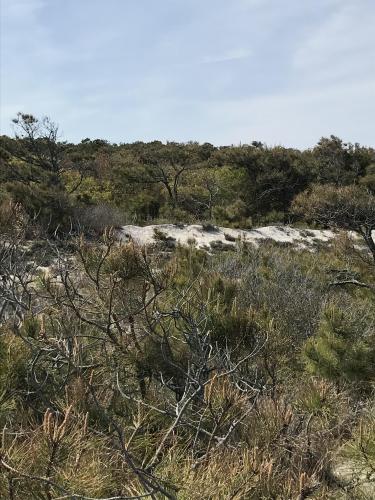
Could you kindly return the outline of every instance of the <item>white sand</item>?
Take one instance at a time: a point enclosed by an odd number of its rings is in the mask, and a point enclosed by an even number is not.
[[[203,229],[202,225],[186,225],[182,227],[177,225],[169,224],[161,224],[159,225],[151,225],[142,227],[133,225],[123,226],[120,233],[122,239],[127,240],[131,240],[141,245],[148,245],[153,244],[157,241],[154,230],[160,231],[167,237],[173,238],[182,245],[194,244],[198,248],[204,248],[209,249],[211,242],[220,242],[227,245],[235,245],[237,241],[245,241],[257,245],[259,241],[268,239],[278,242],[282,242],[294,244],[297,248],[310,248],[317,242],[328,242],[334,238],[338,233],[330,230],[313,230],[297,229],[286,226],[270,226],[249,230],[234,229],[221,227],[211,231]],[[225,237],[225,235],[235,239],[236,241],[228,241]]]

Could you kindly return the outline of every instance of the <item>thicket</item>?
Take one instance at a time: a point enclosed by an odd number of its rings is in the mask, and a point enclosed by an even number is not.
[[[100,233],[107,224],[114,226],[127,223],[143,224],[153,222],[210,222],[225,226],[250,228],[254,225],[296,222],[296,216],[289,210],[295,197],[315,184],[341,187],[353,185],[374,192],[375,153],[373,149],[355,144],[345,143],[337,137],[322,138],[314,148],[304,151],[279,146],[269,147],[257,142],[248,145],[217,147],[210,144],[162,142],[112,144],[103,140],[86,139],[77,144],[70,144],[62,141],[56,124],[46,118],[40,119],[20,113],[14,121],[16,138],[2,136],[0,141],[1,183],[0,199],[11,199],[16,203],[21,203],[31,220],[37,219],[48,232],[76,229],[77,225],[86,232]]]
[[[17,118],[22,134],[16,139],[3,138],[0,234],[0,497],[14,499],[127,499],[131,498],[240,499],[373,498],[375,474],[374,392],[375,372],[375,306],[373,150],[344,144],[336,138],[322,140],[314,150],[303,152],[255,145],[224,148],[193,144],[147,144],[117,145],[87,140],[76,146],[58,142],[56,125],[24,115]],[[117,241],[114,227],[129,219],[143,223],[164,218],[170,221],[205,220],[208,228],[214,223],[245,225],[282,218],[353,230],[362,237],[363,246],[343,234],[317,252],[287,248],[268,241],[257,247],[241,243],[223,252],[210,253],[173,243],[166,253],[157,245],[148,249]]]

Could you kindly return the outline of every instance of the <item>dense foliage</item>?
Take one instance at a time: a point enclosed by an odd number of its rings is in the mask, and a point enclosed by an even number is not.
[[[58,142],[57,127],[49,120],[39,121],[28,115],[18,115],[15,125],[20,131],[17,138],[2,137],[1,165],[0,250],[0,497],[13,499],[125,499],[130,498],[239,499],[373,498],[375,475],[375,367],[374,162],[374,150],[344,143],[336,138],[322,139],[314,149],[304,152],[259,144],[238,147],[216,148],[209,144],[141,143],[116,145],[88,139],[77,145]],[[151,220],[202,221],[244,227],[260,223],[292,221],[352,230],[363,240],[354,240],[343,232],[330,244],[311,252],[265,241],[257,247],[240,243],[225,252],[209,253],[190,247],[170,246],[163,237],[148,249],[117,240],[116,227],[128,221],[146,223]]]
[[[270,223],[283,223],[295,220],[290,212],[291,203],[297,195],[314,184],[342,187],[355,184],[363,189],[374,190],[375,153],[373,149],[345,143],[336,137],[324,138],[311,150],[302,151],[280,147],[267,147],[256,141],[250,145],[215,147],[210,144],[161,142],[122,144],[111,144],[105,141],[85,139],[79,145],[61,142],[57,126],[47,118],[39,120],[29,115],[19,114],[15,120],[16,138],[2,137],[0,144],[1,178],[1,199],[11,199],[22,204],[29,217],[36,218],[53,233],[58,225],[61,231],[79,223],[83,227],[102,230],[105,225],[135,222],[141,224],[153,221],[192,222],[209,220],[223,226],[246,227]],[[106,221],[97,228],[94,222],[99,220]]]

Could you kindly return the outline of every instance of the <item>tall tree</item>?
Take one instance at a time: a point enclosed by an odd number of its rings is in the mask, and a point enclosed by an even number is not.
[[[147,185],[160,184],[165,190],[170,203],[175,208],[179,202],[180,186],[186,173],[200,168],[203,164],[207,157],[207,147],[199,145],[195,143],[181,144],[173,142],[169,142],[165,145],[159,141],[155,141],[144,146],[139,153],[127,153],[124,158],[118,160],[125,168],[125,175],[128,181]]]
[[[58,125],[49,118],[45,117],[39,119],[30,114],[18,113],[16,117],[13,121],[15,128],[15,141],[7,141],[6,147],[11,155],[30,167],[32,171],[31,176],[33,181],[40,181],[40,177],[51,185],[58,185],[61,180],[61,175],[64,165],[64,143],[60,141]]]

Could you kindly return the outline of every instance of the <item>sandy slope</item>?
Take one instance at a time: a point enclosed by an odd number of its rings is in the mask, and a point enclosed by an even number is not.
[[[227,245],[235,245],[240,240],[257,245],[260,241],[269,239],[281,243],[290,243],[294,245],[298,248],[312,248],[316,242],[327,242],[333,239],[337,233],[330,230],[311,230],[297,229],[286,226],[271,226],[263,227],[251,230],[246,230],[218,227],[213,230],[206,230],[200,225],[185,225],[162,224],[158,225],[151,225],[142,227],[133,225],[123,226],[120,233],[121,238],[125,240],[130,239],[141,245],[148,245],[154,243],[158,238],[155,239],[155,230],[183,245],[193,244],[198,248],[204,248],[209,249],[212,242],[220,242]]]

